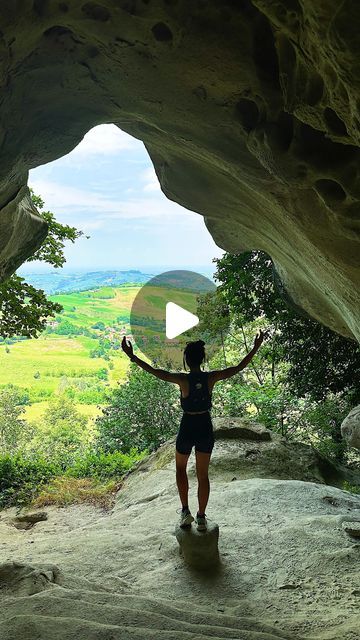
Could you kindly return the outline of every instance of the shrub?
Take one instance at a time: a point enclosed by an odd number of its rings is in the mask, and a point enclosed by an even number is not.
[[[77,411],[75,403],[69,398],[62,394],[51,399],[45,411],[43,418],[39,421],[35,435],[26,448],[33,453],[39,453],[45,458],[49,460],[57,460],[65,468],[81,453],[88,449],[89,441],[89,434],[86,428],[87,422],[87,418]]]
[[[349,481],[344,481],[343,485],[343,489],[351,493],[358,494],[360,494],[360,485],[353,485],[348,482]]]
[[[105,483],[93,478],[72,478],[63,476],[55,478],[47,485],[42,488],[39,494],[33,501],[33,506],[38,508],[49,505],[66,506],[73,504],[79,504],[86,503],[106,509],[111,507],[116,493],[120,486],[115,480],[109,480]]]
[[[130,469],[148,453],[145,451],[140,453],[135,449],[131,449],[128,455],[120,452],[106,453],[101,451],[97,453],[92,451],[83,456],[76,458],[73,464],[67,468],[65,475],[79,478],[84,477],[96,477],[101,479],[121,476]]]
[[[121,451],[128,454],[134,446],[141,451],[146,450],[153,451],[169,438],[176,433],[180,419],[180,405],[177,391],[174,386],[150,375],[134,365],[131,364],[126,382],[112,391],[109,397],[109,405],[103,409],[103,415],[96,420],[96,426],[99,431],[99,447],[106,452]]]
[[[31,458],[26,458],[21,453],[14,455],[0,455],[0,508],[28,504],[42,485],[62,471],[56,463],[50,462],[41,457]]]
[[[119,481],[123,475],[145,456],[147,452],[138,453],[134,448],[128,455],[117,452],[110,454],[90,452],[84,455],[78,455],[70,465],[48,460],[37,454],[27,457],[22,454],[0,456],[0,509],[13,506],[24,506],[32,503],[34,507],[49,504],[63,505],[77,502],[90,502],[99,505],[102,501],[107,503],[111,494],[119,488]]]

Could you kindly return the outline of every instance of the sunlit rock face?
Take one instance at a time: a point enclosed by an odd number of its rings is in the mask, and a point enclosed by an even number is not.
[[[6,206],[0,224],[12,241],[0,239],[3,255],[0,270],[2,278],[13,271],[40,243],[47,229],[17,196],[26,183],[28,170],[68,153],[92,126],[109,121],[144,141],[153,161],[164,192],[170,198],[201,214],[218,245],[232,252],[257,248],[269,252],[292,300],[320,321],[344,335],[359,337],[360,190],[359,173],[360,108],[359,39],[360,11],[358,1],[266,0],[94,0],[19,0],[0,4],[1,111],[0,132],[0,177],[1,203]]]
[[[341,432],[343,437],[346,441],[349,446],[355,448],[360,449],[360,405],[353,408],[345,419],[342,423],[341,428]]]

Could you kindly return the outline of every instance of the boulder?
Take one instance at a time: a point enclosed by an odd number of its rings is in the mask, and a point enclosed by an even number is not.
[[[31,513],[26,513],[22,515],[18,515],[14,517],[12,521],[16,529],[21,529],[25,530],[30,529],[38,522],[47,520],[48,517],[46,512],[35,512]]]
[[[196,526],[190,526],[182,529],[177,523],[175,530],[175,534],[180,547],[180,552],[183,556],[186,563],[197,569],[206,570],[212,569],[219,564],[219,553],[218,549],[219,527],[216,523],[208,520],[206,531],[198,531]]]
[[[60,571],[57,566],[52,565],[40,566],[34,566],[24,563],[14,561],[0,564],[0,593],[20,597],[32,595],[51,588],[60,581]]]
[[[346,441],[349,446],[360,449],[360,404],[352,409],[348,415],[344,420],[341,425],[341,432],[343,437]]]
[[[222,439],[240,439],[254,441],[271,441],[271,432],[261,425],[242,418],[237,418],[219,417],[213,419],[213,431],[215,440]]]

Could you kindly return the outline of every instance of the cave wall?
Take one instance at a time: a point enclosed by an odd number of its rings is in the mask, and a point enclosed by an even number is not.
[[[93,125],[110,122],[145,142],[165,195],[202,216],[217,245],[231,252],[258,248],[270,254],[291,298],[315,318],[344,335],[359,338],[360,281],[359,146],[360,141],[359,4],[356,0],[314,2],[310,0],[103,0],[13,0],[0,6],[0,279],[6,278],[38,247],[46,234],[46,226],[31,205],[26,187],[28,170],[70,152]]]

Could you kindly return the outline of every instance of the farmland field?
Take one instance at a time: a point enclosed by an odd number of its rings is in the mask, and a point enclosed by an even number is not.
[[[51,300],[62,305],[63,311],[54,318],[49,318],[45,331],[36,339],[7,340],[0,342],[0,387],[10,383],[27,390],[30,405],[26,410],[26,416],[29,421],[37,420],[43,414],[50,399],[58,393],[64,393],[75,401],[79,410],[90,418],[99,413],[99,407],[106,403],[106,392],[120,382],[124,381],[129,364],[128,359],[120,348],[123,335],[131,335],[130,321],[131,307],[142,284],[123,284],[115,287],[105,286],[97,289],[48,296]],[[143,296],[136,306],[137,344],[149,348],[149,344],[165,331],[165,305],[169,298],[169,290],[165,287],[146,285]],[[197,304],[194,292],[177,289],[176,302],[195,313]],[[163,353],[171,352],[171,345],[163,345]]]
[[[122,335],[130,333],[129,320],[132,302],[140,285],[123,285],[115,288],[105,287],[96,290],[49,296],[51,300],[58,302],[63,306],[64,311],[54,319],[50,319],[49,326],[38,338],[18,341],[5,341],[0,344],[0,387],[9,383],[28,390],[31,404],[26,410],[26,416],[31,422],[42,415],[51,396],[66,389],[73,388],[79,410],[90,417],[99,414],[97,406],[104,397],[105,390],[124,380],[128,366],[128,360],[119,347]],[[91,355],[104,340],[108,343],[104,351],[95,357]]]

